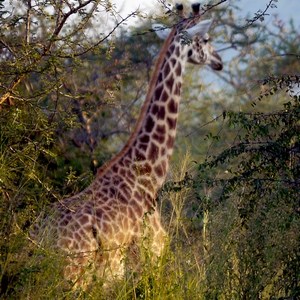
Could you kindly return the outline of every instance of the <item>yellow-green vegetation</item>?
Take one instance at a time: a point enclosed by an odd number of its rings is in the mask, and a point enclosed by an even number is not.
[[[273,197],[269,200],[267,195],[258,199],[255,208],[246,219],[241,213],[241,198],[234,193],[217,205],[208,200],[212,189],[206,189],[206,195],[201,198],[202,206],[195,203],[196,183],[191,177],[187,178],[187,174],[195,173],[195,166],[191,161],[191,157],[189,153],[173,166],[171,176],[164,190],[160,193],[159,200],[169,238],[169,244],[163,257],[156,263],[152,263],[151,250],[141,246],[141,265],[140,272],[131,272],[131,267],[127,268],[126,276],[107,287],[101,279],[95,278],[87,289],[76,288],[63,279],[62,270],[65,263],[64,256],[52,250],[42,249],[30,240],[25,231],[12,224],[14,234],[6,245],[7,253],[5,268],[2,279],[2,298],[19,299],[254,299],[277,299],[281,297],[289,299],[297,299],[299,274],[299,241],[300,223],[298,213],[295,206],[291,205],[293,198],[287,201],[287,197]]]
[[[138,271],[127,264],[125,277],[105,287],[104,280],[94,277],[88,289],[78,288],[64,279],[62,271],[66,262],[65,255],[47,247],[42,247],[30,238],[30,229],[39,214],[45,212],[48,205],[80,192],[92,181],[97,167],[101,165],[120,149],[132,130],[145,94],[156,55],[161,47],[160,42],[150,30],[152,20],[142,19],[143,25],[131,29],[131,36],[109,1],[74,1],[74,7],[67,1],[12,1],[6,6],[0,4],[0,299],[250,299],[300,299],[300,163],[300,141],[299,54],[300,36],[293,23],[283,24],[278,16],[270,26],[254,18],[250,23],[237,17],[238,9],[234,0],[226,1],[226,6],[218,5],[213,8],[215,22],[211,31],[214,47],[233,50],[230,61],[224,60],[224,69],[219,75],[187,69],[183,88],[181,112],[175,149],[168,179],[157,195],[157,204],[160,208],[169,238],[167,250],[157,263],[151,261],[151,250],[144,244],[140,250],[142,258]],[[115,35],[107,34],[107,25],[114,29],[117,19],[120,31]],[[229,53],[225,51],[220,53],[225,58]],[[160,12],[163,21],[167,18]],[[204,18],[209,17],[209,9]]]

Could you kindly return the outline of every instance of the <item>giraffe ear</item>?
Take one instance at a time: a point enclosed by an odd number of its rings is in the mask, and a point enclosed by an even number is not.
[[[205,20],[200,22],[194,26],[186,30],[187,32],[188,37],[191,38],[197,35],[202,37],[207,33],[210,28],[211,24],[212,24],[213,20]]]
[[[155,31],[159,38],[164,39],[162,40],[166,40],[170,34],[171,33],[171,29],[170,28],[166,28],[164,25],[160,24],[153,24],[152,27],[153,30]]]

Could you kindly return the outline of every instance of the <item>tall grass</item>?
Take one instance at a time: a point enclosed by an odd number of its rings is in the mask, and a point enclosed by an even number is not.
[[[202,270],[200,258],[202,252],[200,243],[195,243],[196,238],[190,235],[184,212],[185,202],[190,196],[191,190],[187,187],[177,191],[162,192],[158,203],[162,212],[165,225],[169,237],[165,253],[156,261],[151,259],[152,251],[142,244],[140,251],[143,258],[139,272],[133,271],[129,267],[125,277],[117,281],[108,288],[103,285],[103,281],[95,278],[87,289],[76,288],[69,284],[63,277],[62,272],[65,262],[63,255],[52,250],[41,248],[32,241],[27,232],[15,225],[15,236],[7,246],[9,255],[6,266],[2,273],[2,300],[7,298],[14,299],[198,299],[201,288],[201,282]],[[189,169],[190,156],[186,155],[178,165],[174,166],[169,181],[180,181]]]
[[[158,204],[162,212],[165,227],[169,237],[165,252],[157,261],[153,260],[151,251],[146,245],[142,245],[140,250],[142,259],[139,271],[129,265],[124,277],[107,286],[102,279],[94,278],[88,288],[82,289],[67,282],[63,276],[64,258],[61,254],[37,246],[28,237],[27,232],[15,225],[10,240],[6,245],[6,263],[1,266],[2,299],[121,299],[249,299],[297,299],[300,277],[300,265],[299,240],[300,224],[299,219],[287,220],[290,208],[280,201],[269,211],[265,211],[263,200],[258,211],[254,214],[249,227],[245,228],[241,222],[238,209],[238,198],[234,197],[213,207],[202,205],[198,202],[209,198],[209,191],[201,187],[202,197],[197,199],[195,189],[190,183],[177,185],[185,181],[186,173],[192,174],[191,156],[187,153],[178,163],[173,165],[168,181],[171,185],[166,185],[159,194]],[[288,223],[289,227],[282,226]]]

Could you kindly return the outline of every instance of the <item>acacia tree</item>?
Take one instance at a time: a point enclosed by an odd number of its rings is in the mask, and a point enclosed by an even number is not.
[[[88,182],[91,168],[77,169],[58,155],[69,150],[65,143],[66,133],[81,127],[87,134],[86,143],[91,146],[92,140],[87,112],[88,105],[98,112],[109,105],[109,97],[102,96],[110,90],[115,91],[116,79],[111,75],[107,76],[107,71],[113,63],[109,57],[112,34],[128,19],[135,15],[135,12],[124,18],[117,13],[109,1],[88,0],[84,1],[37,1],[29,0],[27,1],[11,1],[8,6],[0,5],[0,125],[0,186],[1,190],[0,209],[0,271],[1,293],[7,293],[11,287],[10,282],[21,270],[26,258],[20,249],[24,248],[28,239],[26,232],[35,215],[50,201],[59,199],[70,191],[75,189],[72,183],[76,182],[78,190]],[[101,81],[103,91],[95,97],[98,92],[87,86],[78,87],[72,77],[87,60],[89,55],[99,55],[104,58],[103,76],[107,82]],[[91,160],[83,155],[76,157],[77,161],[81,159],[82,165],[90,166]],[[90,98],[90,104],[80,101],[84,99]],[[90,80],[93,74],[83,75]],[[75,171],[82,175],[78,180]],[[13,263],[16,259],[20,262],[18,266]],[[75,145],[77,140],[73,138]]]
[[[81,98],[87,97],[94,92],[83,87],[78,89],[75,81],[71,84],[71,78],[83,62],[84,55],[102,53],[105,57],[105,52],[109,52],[108,39],[120,25],[136,13],[133,13],[125,18],[120,17],[109,2],[103,1],[89,1],[72,2],[66,1],[12,1],[10,7],[2,8],[1,31],[1,74],[0,99],[1,111],[4,115],[3,124],[12,117],[4,114],[9,112],[15,114],[17,109],[17,114],[43,112],[42,114],[36,113],[41,118],[45,118],[45,124],[48,128],[47,132],[55,131],[70,127],[83,126],[88,135],[87,140],[91,147],[92,141],[88,118],[85,115],[85,110],[78,106]],[[104,94],[113,88],[112,76],[107,76],[105,68],[102,77],[106,76],[106,83],[102,84],[103,91],[97,95],[99,101],[95,104],[96,112],[110,101]],[[97,25],[102,22],[103,14],[111,16],[105,25],[102,33],[95,30]],[[76,110],[79,115],[79,122],[72,116],[71,109]],[[43,126],[40,131],[41,136],[46,133]],[[57,121],[64,122],[57,126]],[[90,81],[93,74],[89,73]],[[49,141],[51,135],[47,134]]]
[[[86,31],[94,14],[103,4],[98,1],[90,1],[78,2],[78,5],[65,1],[41,2],[29,1],[13,2],[6,12],[2,12],[1,34],[2,56],[6,58],[6,63],[3,67],[2,75],[7,77],[6,83],[1,86],[2,91],[1,104],[7,101],[11,101],[18,96],[15,91],[17,87],[27,79],[29,75],[36,73],[40,75],[47,70],[51,70],[50,74],[54,73],[55,67],[59,68],[58,63],[60,58],[65,59],[79,56],[98,46],[105,38],[92,43],[86,43]],[[76,22],[77,24],[72,28],[70,23],[74,15],[78,18]],[[56,85],[48,87],[53,89]],[[32,95],[32,89],[28,91]],[[25,96],[22,100],[26,100]]]

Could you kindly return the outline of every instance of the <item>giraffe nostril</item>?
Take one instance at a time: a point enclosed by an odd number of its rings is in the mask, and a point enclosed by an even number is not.
[[[223,69],[223,64],[222,63],[213,61],[211,65],[211,67],[213,70],[220,71]]]
[[[188,57],[191,57],[193,53],[193,50],[191,48],[188,52]]]
[[[215,70],[219,71],[223,69],[223,68],[222,60],[218,53],[214,52],[213,54],[213,58],[210,65],[213,70]]]

